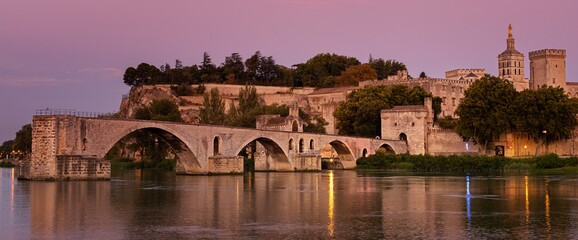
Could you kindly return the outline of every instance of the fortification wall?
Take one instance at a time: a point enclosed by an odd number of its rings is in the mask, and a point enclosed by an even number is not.
[[[476,145],[471,142],[464,142],[462,138],[456,133],[452,130],[448,129],[430,128],[427,135],[427,144],[428,154],[435,155],[461,155],[478,154],[478,145]]]

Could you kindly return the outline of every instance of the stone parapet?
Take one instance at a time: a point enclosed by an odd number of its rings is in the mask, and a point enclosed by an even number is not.
[[[553,56],[561,57],[565,58],[566,56],[566,50],[562,49],[543,49],[541,50],[533,51],[529,53],[529,58],[531,59],[540,57]]]

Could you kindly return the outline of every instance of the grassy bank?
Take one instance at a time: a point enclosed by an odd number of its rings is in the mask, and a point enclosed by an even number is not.
[[[491,172],[514,171],[550,171],[554,169],[575,169],[578,165],[578,157],[566,157],[562,158],[557,155],[553,154],[538,157],[524,158],[491,157],[487,156],[442,156],[420,155],[409,155],[405,154],[399,155],[387,155],[378,153],[365,158],[357,159],[357,169],[372,169],[421,172],[452,172],[475,173]]]

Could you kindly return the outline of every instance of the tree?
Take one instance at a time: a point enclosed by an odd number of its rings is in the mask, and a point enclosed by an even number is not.
[[[14,140],[7,140],[9,141],[4,141],[0,147],[0,158],[7,158],[13,150],[13,148]]]
[[[337,77],[335,82],[335,86],[358,86],[359,82],[369,80],[374,80],[378,77],[375,71],[369,64],[364,64],[360,65],[355,65],[348,68],[338,77]]]
[[[425,72],[422,71],[419,76],[419,78],[427,78],[428,77]]]
[[[217,67],[212,63],[212,59],[211,58],[207,52],[204,52],[203,57],[203,61],[202,61],[200,66],[199,67],[199,72],[201,80],[203,83],[207,83],[218,82],[219,80],[219,76]]]
[[[537,157],[542,144],[548,144],[548,142],[570,138],[577,124],[576,115],[578,112],[578,104],[576,99],[571,99],[564,93],[564,89],[559,87],[543,86],[535,90],[527,89],[519,93],[513,105],[514,111],[514,123],[517,130],[525,132],[533,139],[536,144],[536,149],[535,153]]]
[[[168,121],[179,122],[183,122],[177,105],[170,100],[166,99],[162,99],[160,100],[153,100],[153,102],[147,106],[136,110],[133,117],[137,119],[147,120]]]
[[[370,58],[369,64],[370,64],[372,68],[376,71],[378,80],[386,79],[388,76],[392,75],[396,75],[398,70],[407,70],[406,66],[402,63],[395,60],[390,60],[392,59],[385,61],[384,59],[380,58],[376,60],[372,58]]]
[[[226,122],[225,120],[226,125],[232,126],[243,127],[249,127],[254,128],[256,125],[256,116],[261,114],[261,106],[259,98],[256,91],[256,87],[247,85],[245,87],[239,90],[239,101],[237,106],[232,103],[231,104],[228,116]]]
[[[266,57],[267,56],[262,56],[260,51],[258,51],[252,56],[246,60],[245,64],[247,77],[253,83],[264,85],[270,85],[281,76],[281,69],[275,62],[272,56]]]
[[[161,83],[161,71],[154,66],[147,63],[140,63],[136,69],[132,67],[127,68],[123,76],[124,83],[129,86],[138,86],[142,85],[151,84]]]
[[[203,106],[200,110],[200,121],[202,124],[221,125],[225,122],[225,108],[224,101],[220,98],[218,89],[214,88],[208,93],[204,93],[204,101]]]
[[[392,86],[371,86],[361,89],[353,91],[348,97],[346,101],[341,103],[334,113],[336,120],[336,126],[340,135],[352,135],[370,137],[379,136],[381,132],[380,125],[380,111],[383,109],[389,109],[395,106],[404,105],[412,105],[423,104],[425,97],[431,97],[431,94],[427,93],[420,87],[410,88],[404,85],[396,85]]]
[[[295,70],[296,78],[296,85],[300,85],[310,87],[324,88],[325,87],[333,87],[334,83],[335,77],[338,76],[350,66],[358,65],[361,63],[356,58],[326,53],[324,54],[319,54],[310,59],[305,63],[297,65]]]
[[[328,125],[324,118],[320,116],[316,116],[312,117],[311,115],[306,113],[300,109],[299,110],[299,114],[300,118],[304,120],[303,132],[306,132],[321,133],[325,134],[326,132],[325,126]]]
[[[13,150],[19,151],[26,155],[27,154],[32,152],[32,125],[30,124],[26,124],[17,132],[14,141]]]
[[[241,57],[239,53],[234,53],[230,56],[226,57],[224,62],[221,67],[225,78],[226,78],[228,83],[236,83],[238,82],[242,83],[246,81],[245,72],[245,68],[242,57]]]
[[[513,127],[512,118],[514,114],[511,107],[516,97],[517,92],[511,83],[505,80],[490,75],[486,75],[473,83],[464,93],[464,97],[458,107],[455,113],[460,117],[456,124],[456,132],[466,141],[471,140],[476,144],[481,144],[480,149],[484,155],[488,144],[499,136]]]

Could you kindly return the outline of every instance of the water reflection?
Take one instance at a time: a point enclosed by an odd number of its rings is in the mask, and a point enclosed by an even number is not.
[[[509,238],[566,239],[575,236],[574,223],[578,216],[578,179],[565,177],[516,176],[498,177],[468,176],[445,177],[427,176],[393,176],[388,174],[347,171],[332,171],[316,173],[253,173],[242,176],[176,176],[172,173],[147,171],[124,171],[113,173],[113,180],[109,182],[21,182],[14,179],[10,169],[0,171],[0,229],[3,238],[98,239],[140,239],[144,238],[167,239],[197,238],[206,239],[269,239],[273,238],[294,239],[374,239],[441,238],[445,239],[482,238]]]
[[[328,203],[329,201],[328,212],[329,223],[328,226],[328,233],[330,237],[334,237],[334,206],[335,202],[334,195],[334,188],[333,183],[334,185],[334,180],[333,171],[330,171],[329,174],[329,190],[328,188],[329,194],[329,198]]]

